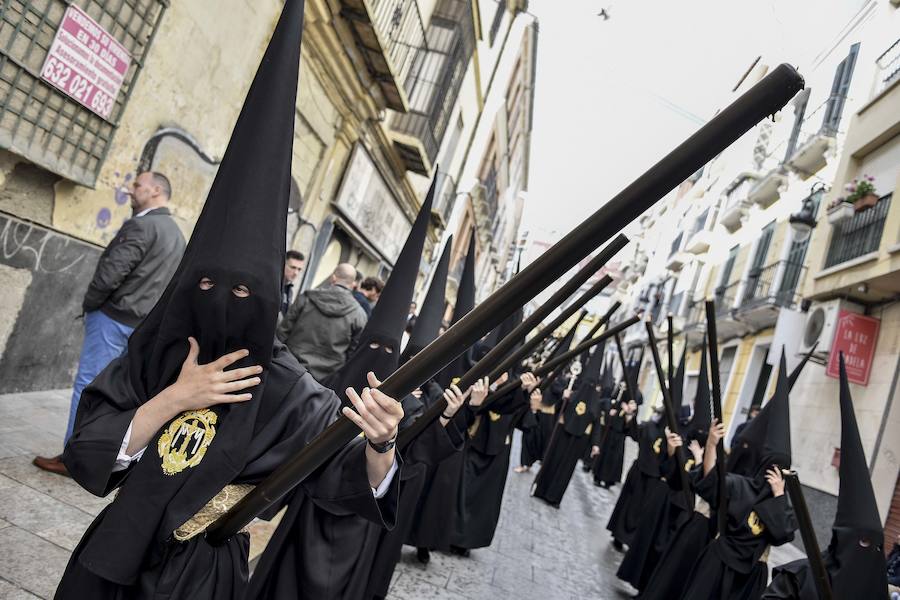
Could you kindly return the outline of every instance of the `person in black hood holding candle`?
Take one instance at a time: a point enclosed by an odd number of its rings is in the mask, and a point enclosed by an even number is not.
[[[340,403],[334,393],[318,384],[282,345],[273,342],[280,303],[303,10],[303,0],[288,0],[246,99],[225,154],[180,265],[156,306],[130,337],[127,352],[111,363],[85,391],[63,459],[76,482],[99,496],[118,489],[115,500],[97,516],[74,551],[56,593],[56,598],[244,598],[248,576],[249,535],[241,532],[220,546],[211,546],[202,534],[208,525],[339,416]],[[383,525],[392,525],[397,505],[397,463],[391,442],[403,413],[399,403],[376,390],[348,394],[358,414],[348,407],[342,410],[368,437],[351,444],[303,485],[309,495],[331,510],[354,512]]]

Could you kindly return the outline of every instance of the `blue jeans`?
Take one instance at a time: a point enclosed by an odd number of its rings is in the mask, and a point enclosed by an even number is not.
[[[75,419],[79,402],[82,392],[112,360],[118,357],[126,349],[127,341],[134,328],[122,324],[110,318],[100,311],[94,311],[84,314],[85,333],[70,405],[70,413],[64,442],[67,443],[73,431]]]

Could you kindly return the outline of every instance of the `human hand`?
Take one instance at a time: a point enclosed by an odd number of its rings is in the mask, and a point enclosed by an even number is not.
[[[509,378],[509,372],[505,372],[495,380],[491,385],[490,390],[494,391],[501,386],[506,383]]]
[[[783,495],[785,483],[783,477],[781,469],[776,465],[772,465],[772,469],[767,469],[766,474],[766,479],[770,486],[774,497],[779,497]]]
[[[538,384],[538,380],[531,371],[525,373],[520,376],[520,380],[522,388],[527,392],[531,392]]]
[[[680,435],[676,433],[671,432],[667,426],[665,429],[665,433],[667,441],[667,447],[668,455],[671,456],[675,454],[676,449],[683,445],[683,441]]]
[[[530,408],[534,413],[540,409],[542,401],[542,393],[540,389],[534,389],[531,393],[529,397],[530,403]]]
[[[572,395],[572,391],[568,389],[565,389],[563,393],[563,399],[564,399],[568,400],[571,396]]]
[[[590,457],[593,458],[599,455],[600,451],[599,447],[595,445],[596,446],[592,446],[590,454]]]
[[[472,386],[464,395],[456,384],[451,384],[450,388],[444,390],[443,395],[444,398],[447,402],[447,408],[443,411],[442,418],[448,420],[454,416],[472,391]]]
[[[490,389],[489,381],[488,377],[484,377],[475,382],[475,383],[471,388],[471,392],[470,405],[477,407],[481,405],[487,396]]]
[[[381,383],[371,371],[366,376],[371,387],[365,387],[359,395],[353,388],[346,388],[346,394],[356,410],[346,407],[342,407],[342,413],[359,427],[371,443],[380,444],[396,438],[398,425],[404,414],[401,404],[397,401],[376,389]]]
[[[724,425],[714,418],[712,421],[707,441],[707,449],[715,448],[720,440],[722,440],[725,436],[725,432]]]
[[[411,392],[411,393],[415,398],[419,399],[423,396],[423,392],[421,388],[416,388],[416,389]]]
[[[692,440],[688,447],[694,459],[695,464],[699,464],[702,463],[704,453],[703,449],[696,439]]]
[[[261,384],[261,379],[258,375],[264,370],[258,365],[227,370],[226,368],[249,355],[249,350],[240,350],[229,353],[210,363],[202,365],[198,364],[199,344],[195,338],[188,337],[189,351],[175,382],[166,389],[180,412],[207,408],[215,405],[249,401],[252,397],[252,393],[236,393]]]

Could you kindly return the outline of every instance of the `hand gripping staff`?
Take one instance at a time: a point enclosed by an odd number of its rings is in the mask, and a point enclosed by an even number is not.
[[[763,119],[777,112],[805,86],[802,76],[791,66],[783,64],[776,68],[616,196],[606,203],[529,266],[524,269],[426,348],[403,365],[381,384],[381,391],[397,399],[409,393],[453,360],[512,313],[599,246],[620,232],[623,228]],[[308,476],[359,434],[359,430],[348,418],[340,417],[292,458],[278,468],[208,529],[207,538],[212,545],[224,542]]]

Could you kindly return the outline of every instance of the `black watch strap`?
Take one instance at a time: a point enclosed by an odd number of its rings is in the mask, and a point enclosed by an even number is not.
[[[388,452],[395,447],[396,441],[396,434],[393,438],[385,442],[379,443],[374,443],[370,440],[367,440],[368,445],[379,454],[383,454]]]

